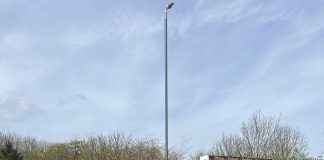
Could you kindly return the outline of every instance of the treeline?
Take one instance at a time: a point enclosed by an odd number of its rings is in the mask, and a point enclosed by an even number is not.
[[[155,138],[149,138],[137,139],[119,132],[120,133],[111,133],[107,135],[96,136],[85,139],[78,139],[67,141],[63,143],[51,143],[43,141],[39,141],[31,137],[25,137],[14,134],[0,133],[0,160],[20,160],[20,158],[24,160],[164,160],[164,152],[163,145]],[[248,121],[242,123],[240,134],[224,134],[219,140],[215,141],[213,147],[206,151],[201,151],[191,154],[185,154],[174,149],[169,150],[169,160],[181,160],[185,159],[194,160],[199,160],[199,156],[208,155],[243,157],[266,158],[270,158],[274,160],[309,160],[315,158],[310,158],[307,154],[308,142],[301,131],[292,127],[281,123],[280,118],[274,117],[268,117],[260,114],[260,112],[255,112]]]
[[[140,139],[136,139],[121,133],[112,133],[106,136],[102,135],[82,140],[72,140],[62,143],[56,143],[42,142],[38,141],[34,138],[28,137],[24,137],[14,134],[8,134],[0,133],[0,146],[3,151],[8,150],[8,143],[12,143],[12,148],[18,152],[24,160],[130,160],[128,159],[137,160],[160,160],[164,159],[163,151],[163,147],[157,139],[152,138]],[[184,159],[183,155],[178,153],[175,149],[170,149],[170,160],[179,160]],[[11,160],[9,157],[5,160]],[[1,158],[1,153],[0,154],[0,160]]]

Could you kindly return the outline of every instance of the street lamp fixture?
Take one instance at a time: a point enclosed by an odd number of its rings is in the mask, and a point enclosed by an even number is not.
[[[174,3],[171,3],[166,7],[165,12],[165,46],[165,160],[168,160],[168,56],[167,51],[168,53],[167,34],[167,11],[173,7]]]
[[[175,3],[171,3],[167,6],[166,10],[171,9],[174,4]]]

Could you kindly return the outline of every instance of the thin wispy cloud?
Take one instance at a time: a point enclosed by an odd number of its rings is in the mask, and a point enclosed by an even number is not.
[[[11,127],[11,125],[18,122],[31,117],[32,116],[43,113],[42,112],[42,110],[28,98],[26,97],[11,97],[7,98],[5,97],[1,97],[0,100],[0,111],[1,109],[0,116],[0,126],[5,128],[7,127]]]

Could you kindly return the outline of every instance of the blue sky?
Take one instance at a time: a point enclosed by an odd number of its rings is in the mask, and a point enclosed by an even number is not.
[[[151,136],[160,138],[162,143],[164,134],[163,19],[163,9],[171,1],[127,0],[122,1],[112,0],[54,0],[0,0],[0,130],[38,137],[45,140],[58,141],[107,133],[111,131],[122,131],[136,137]],[[201,148],[208,149],[224,133],[239,132],[240,123],[249,118],[254,111],[259,110],[264,114],[270,116],[281,116],[283,123],[299,128],[309,140],[309,154],[316,156],[324,153],[324,97],[324,18],[324,1],[320,0],[275,0],[271,1],[249,0],[198,0],[194,1],[174,0],[176,4],[169,14],[169,84],[170,144],[182,150],[194,151]]]

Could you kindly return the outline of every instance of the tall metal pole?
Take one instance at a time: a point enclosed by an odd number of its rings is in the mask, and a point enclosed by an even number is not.
[[[170,3],[165,10],[165,43],[165,160],[168,160],[168,127],[168,56],[167,51],[168,53],[167,34],[167,10],[172,8],[171,7],[175,4],[174,3]]]
[[[167,41],[167,8],[165,11],[165,160],[168,160],[168,63],[167,46],[168,48]]]

